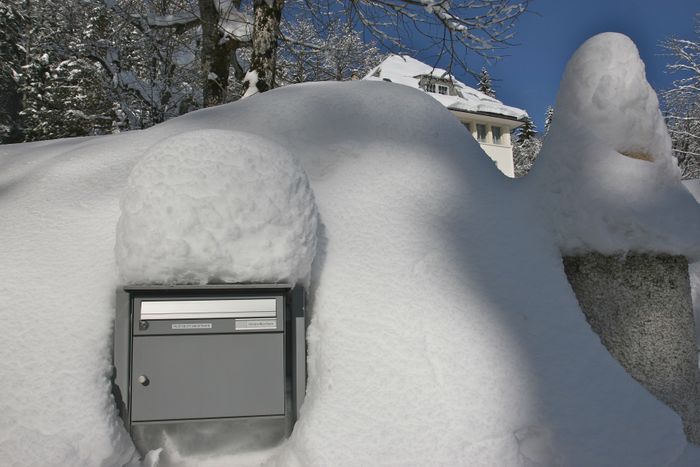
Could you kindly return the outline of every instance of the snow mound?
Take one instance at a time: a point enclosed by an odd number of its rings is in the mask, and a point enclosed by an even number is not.
[[[590,38],[577,51],[567,65],[558,96],[555,121],[572,129],[581,132],[581,136],[587,136],[609,145],[614,150],[640,159],[658,161],[671,175],[677,172],[671,159],[671,141],[659,108],[657,96],[645,78],[645,67],[633,42],[626,36],[616,33],[603,33]]]
[[[365,81],[291,86],[230,104],[191,113],[145,131],[113,136],[0,147],[0,213],[10,222],[0,222],[0,315],[5,331],[0,352],[0,458],[8,465],[54,465],[121,466],[133,460],[134,448],[116,415],[109,384],[111,333],[115,288],[123,283],[118,276],[114,245],[126,280],[183,281],[227,280],[234,271],[276,270],[271,251],[281,242],[271,231],[281,224],[314,232],[315,210],[302,174],[288,153],[297,156],[306,172],[322,219],[311,274],[307,396],[291,438],[276,448],[254,453],[209,452],[200,457],[182,445],[164,444],[159,466],[269,465],[296,466],[641,466],[698,465],[699,450],[687,444],[679,417],[633,380],[604,348],[582,314],[563,270],[560,249],[565,233],[594,245],[609,237],[616,247],[666,248],[665,241],[696,233],[693,223],[668,223],[667,211],[678,211],[678,218],[695,216],[698,203],[668,205],[677,180],[660,170],[660,153],[644,146],[658,159],[652,163],[615,154],[621,147],[589,130],[600,123],[563,118],[559,130],[539,171],[521,181],[504,178],[460,123],[428,94],[405,86]],[[271,230],[247,237],[253,247],[238,240],[269,212],[277,212]],[[255,249],[268,265],[238,268],[236,261]],[[264,280],[304,272],[288,264]],[[267,169],[276,185],[235,186],[248,180],[266,180]],[[251,200],[258,204],[250,219],[227,209],[252,207]],[[621,235],[602,220],[620,218]],[[304,230],[294,235],[295,249],[303,245]],[[150,269],[153,260],[163,260],[161,269]],[[591,215],[590,232],[586,232],[585,215]],[[257,238],[276,239],[266,247]],[[299,219],[284,216],[296,208]]]
[[[559,243],[564,252],[595,251],[610,254],[631,251],[659,251],[696,257],[700,254],[697,238],[700,233],[700,209],[680,182],[680,173],[672,156],[670,139],[653,90],[646,81],[644,67],[634,43],[624,35],[615,33],[602,33],[588,40],[579,48],[567,65],[556,103],[556,115],[531,177],[536,190],[543,193],[542,199],[559,236]]]
[[[298,161],[282,147],[256,136],[220,130],[198,130],[178,135],[155,144],[131,172],[121,202],[121,216],[118,223],[116,249],[117,262],[124,281],[130,283],[295,282],[307,279],[316,248],[317,212],[313,196],[306,175]]]

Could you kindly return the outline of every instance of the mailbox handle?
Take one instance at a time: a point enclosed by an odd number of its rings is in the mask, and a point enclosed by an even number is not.
[[[147,386],[151,383],[150,382],[149,378],[145,375],[140,375],[138,378],[138,382],[143,386]]]

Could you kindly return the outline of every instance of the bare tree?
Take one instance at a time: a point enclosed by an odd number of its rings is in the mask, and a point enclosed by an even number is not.
[[[673,61],[666,66],[669,71],[681,76],[673,82],[672,88],[662,92],[667,123],[672,138],[674,153],[681,169],[683,178],[700,178],[700,13],[696,18],[696,32],[699,36],[694,40],[675,38],[667,39],[660,45],[668,51]]]
[[[282,31],[283,39],[280,47],[277,65],[278,71],[278,80],[280,84],[332,80],[341,81],[362,77],[385,58],[374,42],[364,40],[360,31],[340,19],[331,18],[321,25],[304,16],[286,22]]]
[[[409,51],[407,40],[415,33],[427,43],[426,52],[431,52],[439,59],[448,58],[447,68],[449,72],[457,66],[478,79],[478,72],[471,67],[467,60],[468,51],[488,59],[498,59],[503,48],[512,45],[517,19],[528,10],[529,0],[335,0],[344,6],[348,18],[358,22],[387,48],[396,52]]]
[[[331,22],[343,21],[352,30],[361,29],[371,35],[387,48],[396,52],[416,52],[411,47],[410,38],[417,35],[423,38],[423,47],[433,52],[437,60],[449,58],[448,69],[458,66],[473,74],[465,59],[470,51],[487,58],[497,58],[502,49],[511,44],[517,20],[527,9],[529,0],[289,0],[198,0],[198,6],[189,14],[140,17],[137,21],[144,22],[151,28],[201,24],[203,36],[201,46],[203,88],[205,93],[204,106],[224,102],[228,85],[226,68],[227,62],[234,67],[237,77],[245,74],[244,90],[252,94],[251,84],[255,83],[255,91],[262,92],[275,87],[277,53],[285,23],[303,16],[316,23],[317,30],[330,27]],[[250,63],[246,74],[239,63],[237,51],[246,47],[251,48]],[[232,22],[244,25],[233,30],[224,27]],[[104,0],[113,4],[115,0]]]
[[[220,104],[237,98],[244,93],[263,92],[280,84],[310,80],[342,80],[363,74],[380,59],[379,45],[394,52],[415,53],[411,40],[419,35],[421,47],[434,51],[435,63],[447,68],[466,63],[467,51],[491,57],[510,43],[517,18],[527,9],[527,0],[104,0],[6,0],[1,6],[4,42],[0,47],[0,81],[8,93],[0,101],[5,117],[0,115],[0,140],[39,138],[103,133],[150,126],[197,108]],[[45,108],[53,112],[49,123]]]

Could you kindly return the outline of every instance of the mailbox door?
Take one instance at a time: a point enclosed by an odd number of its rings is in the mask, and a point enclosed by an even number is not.
[[[137,336],[133,338],[131,388],[132,405],[131,414],[133,422],[145,421],[276,415],[284,415],[284,348],[283,333],[147,336]]]

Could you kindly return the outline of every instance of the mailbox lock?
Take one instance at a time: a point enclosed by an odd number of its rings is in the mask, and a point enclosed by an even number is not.
[[[139,323],[139,330],[147,330],[149,326],[149,325],[148,321],[142,320]]]
[[[147,376],[143,375],[141,375],[138,377],[138,381],[141,385],[146,386],[150,385],[150,381]]]

